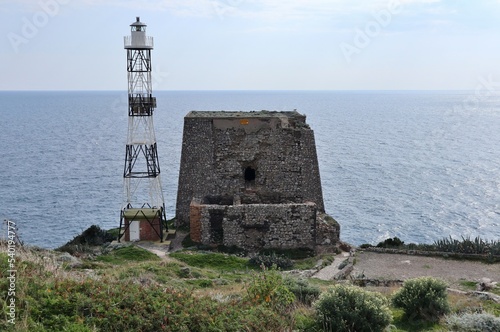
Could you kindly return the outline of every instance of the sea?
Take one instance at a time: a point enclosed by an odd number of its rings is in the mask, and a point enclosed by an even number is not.
[[[258,110],[297,111],[306,115],[310,127],[314,130],[326,211],[341,224],[341,240],[356,245],[367,243],[373,244],[396,236],[406,243],[430,243],[443,238],[480,237],[486,240],[500,240],[500,94],[472,91],[156,91],[157,104],[154,119],[161,171],[161,177],[168,218],[174,217],[182,140],[183,118],[190,110],[216,110],[249,111]],[[127,91],[1,91],[0,96],[0,219],[15,222],[17,234],[25,244],[48,248],[60,247],[94,223],[105,229],[118,227],[123,194],[123,172],[127,125]],[[2,236],[6,237],[6,226],[2,223]]]

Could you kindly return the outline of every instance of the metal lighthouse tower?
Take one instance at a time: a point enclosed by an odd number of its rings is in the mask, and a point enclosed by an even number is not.
[[[153,48],[153,38],[146,35],[146,25],[137,17],[135,22],[131,24],[131,36],[124,36],[124,47],[127,53],[128,91],[128,130],[123,177],[124,181],[124,201],[120,216],[119,242],[122,238],[127,241],[148,240],[158,240],[163,241],[163,233],[166,228],[165,206],[160,177],[160,169],[153,120],[153,112],[156,107],[156,98],[152,96],[151,63],[151,52]]]

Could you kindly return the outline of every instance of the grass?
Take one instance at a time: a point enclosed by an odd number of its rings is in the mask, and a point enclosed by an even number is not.
[[[232,256],[226,254],[216,253],[201,253],[189,251],[185,251],[183,252],[177,252],[170,254],[170,257],[174,258],[191,266],[201,268],[208,268],[213,269],[219,271],[233,271],[253,269],[248,265],[248,259]]]
[[[143,261],[157,261],[161,259],[158,256],[144,249],[133,246],[129,246],[125,247],[119,248],[107,254],[98,256],[96,261],[99,261],[114,264],[123,264],[130,261],[140,262]]]
[[[115,228],[107,230],[107,233],[111,235],[113,238],[117,239],[119,234],[119,228]]]
[[[464,280],[459,282],[460,286],[461,286],[465,289],[471,291],[476,290],[477,284],[476,282],[472,281],[466,281]]]
[[[396,328],[390,330],[392,331],[401,332],[405,331],[412,332],[437,331],[444,331],[443,326],[438,323],[427,322],[421,321],[406,321],[404,318],[404,314],[403,310],[399,309],[394,309],[393,307],[392,312],[393,316],[393,320],[392,325]]]
[[[162,331],[214,330],[253,331],[313,331],[314,311],[311,306],[298,303],[286,313],[276,312],[268,306],[245,301],[250,280],[261,272],[253,270],[249,273],[248,259],[215,252],[183,251],[170,254],[167,260],[161,260],[155,255],[141,248],[130,246],[117,249],[93,259],[83,259],[83,265],[91,271],[80,268],[61,267],[52,251],[19,248],[16,254],[16,267],[19,277],[16,284],[17,310],[17,322],[14,331],[116,331],[123,330]],[[485,311],[500,317],[500,304],[460,294],[449,293],[448,297],[453,313]],[[409,322],[404,320],[402,311],[391,308],[394,318],[392,331],[446,331],[444,322],[433,323]],[[333,254],[295,260],[296,268],[307,269],[314,267],[321,258],[325,265],[334,260]],[[311,278],[308,282],[324,291],[335,282]],[[6,271],[8,257],[0,242],[0,269]],[[389,297],[398,288],[369,288]],[[463,280],[460,284],[465,289],[475,289],[476,282]],[[6,289],[7,278],[0,278],[0,291]],[[6,321],[2,315],[0,330],[7,330]],[[5,312],[5,301],[0,304],[0,311]]]
[[[334,255],[330,254],[321,254],[323,255],[311,257],[303,259],[296,260],[294,263],[294,267],[295,269],[304,270],[312,269],[318,264],[319,260],[322,260],[323,262],[320,267],[321,268],[322,268],[329,265],[334,261],[335,257]]]

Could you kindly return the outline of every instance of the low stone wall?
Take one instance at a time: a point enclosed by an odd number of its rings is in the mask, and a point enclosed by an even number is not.
[[[263,249],[270,249],[277,248],[284,249],[307,248],[315,249],[316,241],[316,220],[317,208],[315,203],[267,204],[215,205],[207,204],[199,204],[194,200],[190,205],[191,213],[191,233],[193,229],[201,231],[191,235],[193,240],[201,238],[201,243],[208,245],[216,245],[235,246],[253,252]]]
[[[500,262],[500,255],[476,254],[458,253],[452,252],[432,251],[428,251],[405,249],[379,248],[378,247],[370,247],[366,248],[358,249],[362,251],[367,251],[379,253],[397,254],[412,255],[421,256],[438,257],[460,259],[476,260],[483,261]]]

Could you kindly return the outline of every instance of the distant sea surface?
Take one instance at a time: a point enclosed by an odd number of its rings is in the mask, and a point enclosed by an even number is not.
[[[289,111],[295,109],[307,115],[307,120],[315,134],[326,211],[341,224],[341,239],[353,244],[374,243],[396,236],[406,242],[429,243],[444,237],[479,236],[485,239],[500,240],[500,96],[463,92],[268,91],[154,91],[158,105],[154,117],[164,194],[169,218],[174,216],[182,138],[183,118],[190,110],[268,110]],[[122,177],[127,127],[127,93],[123,91],[100,92],[0,92],[0,218],[15,221],[20,238],[27,244],[53,249],[67,242],[91,225],[96,224],[106,229],[117,227],[123,194]]]

